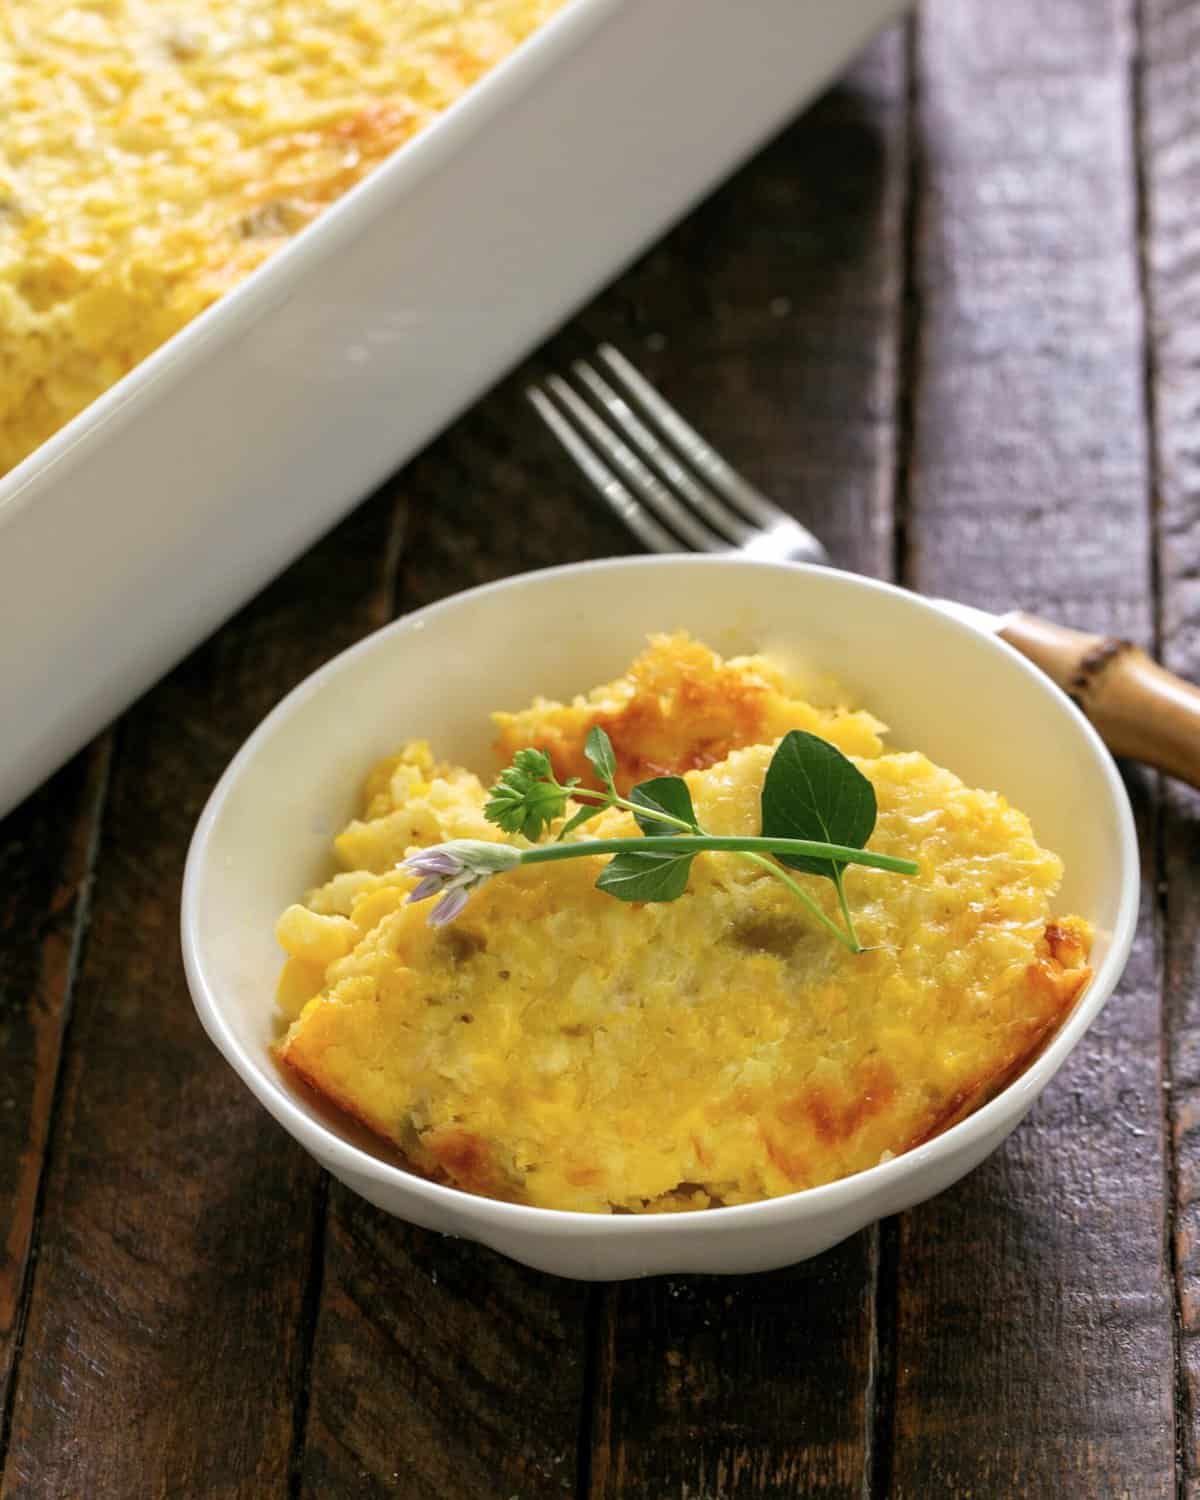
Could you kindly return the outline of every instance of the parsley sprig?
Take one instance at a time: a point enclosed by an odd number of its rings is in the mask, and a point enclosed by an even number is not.
[[[675,901],[686,890],[693,860],[703,851],[733,852],[782,882],[821,925],[853,953],[862,953],[842,878],[848,863],[911,876],[919,871],[915,861],[865,851],[878,814],[873,785],[831,743],[799,730],[784,735],[769,765],[761,795],[760,836],[716,836],[699,825],[686,782],[679,776],[656,777],[636,785],[626,798],[615,789],[617,764],[610,737],[597,725],[588,734],[584,750],[604,789],[584,788],[576,777],[560,783],[549,756],[540,749],[521,749],[491,789],[484,816],[504,831],[534,841],[566,814],[569,800],[578,805],[552,842],[525,849],[484,841],[458,840],[416,853],[401,866],[422,878],[409,900],[442,895],[429,920],[436,925],[451,920],[465,907],[470,891],[495,874],[518,865],[611,854],[596,883],[598,888],[626,902]],[[566,836],[612,807],[632,813],[643,837],[565,841]],[[839,926],[789,873],[790,869],[827,878],[834,883],[845,927]]]

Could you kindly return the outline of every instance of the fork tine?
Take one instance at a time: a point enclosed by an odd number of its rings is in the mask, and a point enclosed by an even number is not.
[[[614,510],[620,519],[650,551],[665,552],[685,551],[683,545],[655,520],[626,487],[606,466],[583,440],[542,389],[531,385],[526,391],[526,396],[544,422],[579,468],[600,498]]]
[[[735,506],[747,518],[769,529],[786,522],[792,526],[799,525],[779,507],[769,500],[750,484],[677,413],[629,361],[613,346],[606,343],[599,347],[598,354],[611,372],[708,483]],[[823,551],[813,538],[815,550]]]
[[[744,554],[771,560],[831,564],[826,550],[812,533],[750,485],[678,414],[616,349],[605,343],[596,351],[611,380],[583,359],[573,363],[573,377],[596,404],[596,410],[573,385],[556,373],[526,391],[527,397],[599,495],[650,550],[722,552],[734,546]]]
[[[659,523],[664,523],[694,550],[706,552],[729,551],[730,542],[697,519],[628,445],[608,426],[561,376],[550,375],[543,386],[573,421],[574,426],[585,434],[594,453],[613,470]]]
[[[681,465],[673,453],[645,423],[620,393],[592,366],[582,359],[572,365],[575,375],[644,459],[648,460],[680,495],[698,512],[712,529],[727,538],[729,543],[744,546],[754,539],[755,529],[702,485]]]

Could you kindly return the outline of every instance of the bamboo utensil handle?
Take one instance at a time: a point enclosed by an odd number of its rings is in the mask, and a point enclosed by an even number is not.
[[[1200,788],[1200,690],[1156,664],[1144,651],[1123,639],[1086,634],[1018,612],[1001,629],[1000,636],[1047,673],[1082,709],[1114,754],[1142,761]]]

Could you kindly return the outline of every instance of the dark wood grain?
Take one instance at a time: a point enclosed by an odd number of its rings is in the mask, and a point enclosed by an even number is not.
[[[487,1500],[563,1496],[575,1493],[578,1419],[583,1387],[588,1288],[528,1271],[479,1246],[402,1226],[344,1189],[333,1190],[301,1493],[312,1496],[385,1495],[424,1500]]]
[[[844,564],[883,576],[890,570],[906,183],[905,38],[898,30],[886,37],[848,78],[582,318],[590,335],[621,339],[620,320],[643,332],[635,357],[668,396],[745,472],[819,532]],[[754,1278],[682,1278],[623,1286],[605,1293],[599,1343],[589,1491],[595,1497],[861,1495],[872,1466],[878,1230],[792,1271]]]
[[[0,1411],[7,1416],[10,1378],[16,1352],[40,1186],[77,952],[87,913],[87,898],[110,759],[111,738],[106,736],[89,752],[78,757],[0,824],[0,1052],[5,1064],[0,1090],[0,1226],[4,1227],[0,1254]]]
[[[1200,7],[1180,0],[1146,0],[1142,7],[1139,136],[1145,205],[1143,247],[1149,310],[1151,395],[1158,502],[1156,533],[1161,590],[1160,649],[1166,665],[1200,682],[1200,384],[1200,260],[1197,256],[1196,205],[1200,195]],[[1167,1101],[1173,1149],[1171,1238],[1181,1332],[1179,1414],[1183,1491],[1191,1500],[1200,1494],[1200,883],[1200,796],[1176,785],[1167,785],[1164,812],[1165,885],[1162,891],[1166,1002],[1165,1052],[1170,1086]]]
[[[608,1293],[599,1360],[591,1494],[599,1496],[858,1496],[869,1492],[873,1384],[878,1355],[873,1336],[877,1231],[869,1231],[796,1269],[748,1277],[679,1277],[620,1286]]]
[[[40,1246],[16,1384],[4,1496],[286,1495],[307,1352],[305,1299],[318,1223],[318,1175],[314,1165],[262,1111],[201,1033],[184,984],[177,936],[179,887],[186,845],[204,799],[237,744],[284,690],[386,614],[393,507],[386,498],[362,510],[126,715],[119,730],[89,934],[81,960],[48,1165]]]
[[[634,549],[627,532],[606,508],[597,503],[533,413],[523,390],[538,373],[538,365],[524,365],[407,467],[395,482],[412,518],[411,534],[400,560],[396,609],[399,614],[435,601],[455,591],[526,571],[597,557],[621,555]]]
[[[992,606],[1026,605],[1067,624],[1152,640],[1149,492],[1137,248],[1131,17],[1117,4],[932,0],[923,13],[918,52],[918,148],[921,163],[916,294],[921,341],[913,391],[914,438],[910,501],[910,577],[918,586]],[[1141,823],[1145,872],[1143,925],[1125,983],[1060,1077],[1006,1147],[957,1188],[903,1219],[897,1317],[894,1495],[1174,1496],[1172,1305],[1162,1243],[1164,1148],[1159,1082],[1160,980],[1155,928],[1154,783],[1130,776]]]

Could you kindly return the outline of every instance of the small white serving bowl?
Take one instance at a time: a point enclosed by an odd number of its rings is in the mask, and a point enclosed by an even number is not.
[[[1138,854],[1129,801],[1109,755],[1085,719],[1058,689],[1006,644],[950,617],[919,597],[855,575],[803,566],[681,555],[613,560],[554,569],[479,588],[407,616],[338,657],[291,693],[247,741],[215,789],[192,839],[183,888],[182,938],[189,985],[208,1035],[262,1104],[332,1174],[371,1202],[411,1223],[483,1242],[530,1266],[579,1279],[611,1279],[670,1272],[740,1273],[784,1266],[821,1252],[877,1218],[903,1210],[942,1190],[970,1170],[1015,1128],[1111,995],[1127,960],[1138,913]],[[995,1099],[935,1140],[870,1170],[781,1199],[684,1215],[602,1216],[510,1205],[429,1182],[373,1155],[291,1090],[270,1056],[279,1025],[272,997],[281,958],[272,933],[278,913],[329,872],[329,838],[353,813],[364,772],[408,737],[428,738],[439,755],[489,773],[494,766],[489,710],[523,705],[538,693],[562,699],[620,674],[651,632],[685,628],[724,654],[761,650],[835,676],[892,727],[891,744],[921,749],[973,785],[1000,790],[1031,816],[1039,840],[1062,855],[1067,873],[1057,906],[1095,924],[1094,978],[1061,1030],[1032,1065]]]

